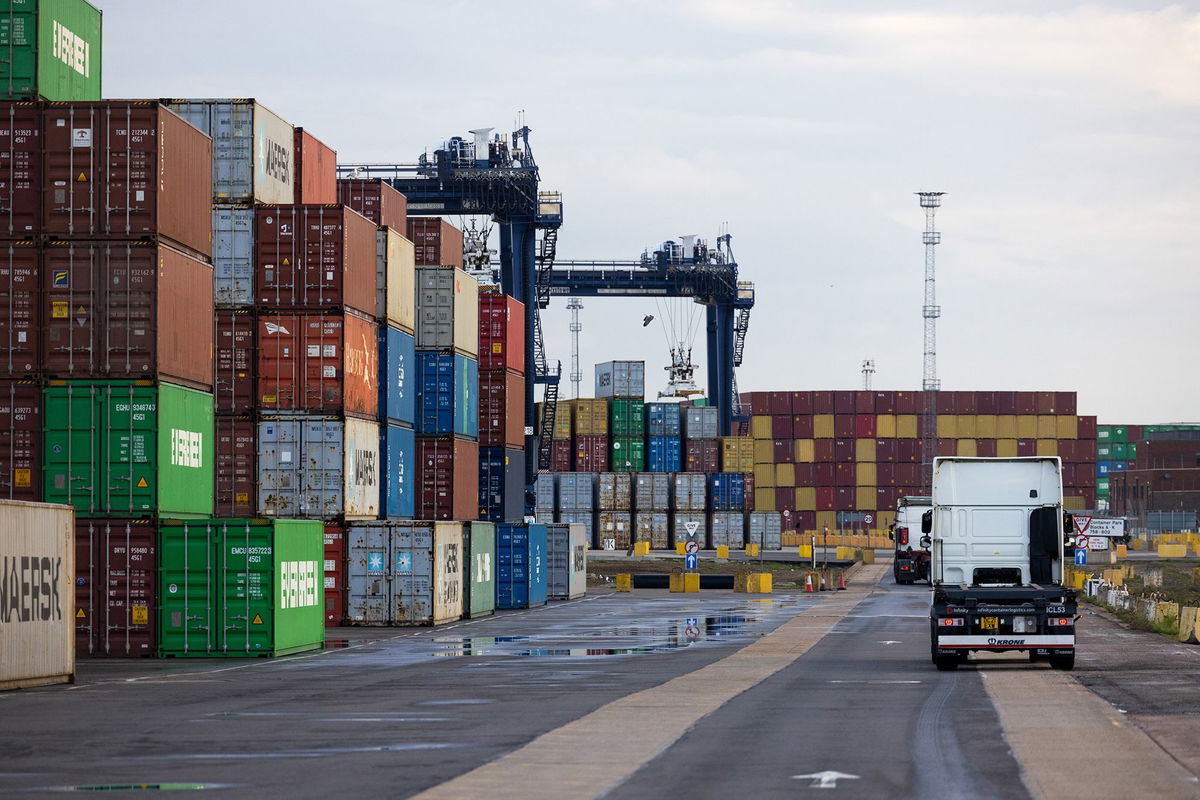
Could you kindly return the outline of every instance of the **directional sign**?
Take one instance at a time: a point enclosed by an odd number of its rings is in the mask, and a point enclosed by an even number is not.
[[[1075,565],[1080,566],[1086,566],[1086,560],[1087,550],[1077,549],[1075,552]]]
[[[693,540],[690,540],[685,543],[684,548],[686,554],[694,554],[698,553],[699,549],[699,545],[697,541]]]
[[[700,522],[694,520],[692,521],[686,521],[684,524],[685,530],[689,538],[694,537],[698,529]]]
[[[698,569],[698,555],[693,553],[685,555],[685,569],[690,570],[694,570]]]
[[[1078,515],[1072,515],[1074,526],[1078,534],[1083,534],[1087,532],[1093,518],[1092,516]]]
[[[809,788],[836,788],[837,781],[844,780],[859,779],[857,775],[841,773],[836,771],[825,771],[816,773],[790,776],[794,779],[803,780],[807,779],[812,781]]]
[[[1088,537],[1084,535],[1078,535],[1075,539],[1075,545],[1077,549],[1082,549],[1086,550],[1088,547]]]

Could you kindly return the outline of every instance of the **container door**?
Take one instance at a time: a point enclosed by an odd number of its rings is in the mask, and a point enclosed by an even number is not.
[[[284,517],[301,515],[301,500],[302,482],[306,474],[303,465],[301,442],[301,432],[305,423],[303,418],[277,418],[259,422],[258,460],[259,464],[258,495],[258,511],[263,515]]]
[[[348,619],[353,625],[388,625],[394,621],[391,615],[391,527],[383,523],[364,523],[348,526],[347,532],[349,551],[348,567],[349,579]]]
[[[274,656],[322,647],[324,640],[324,609],[322,585],[322,559],[324,547],[324,525],[318,521],[280,520],[274,522],[273,565],[271,580],[273,595],[274,637],[271,645]]]
[[[392,548],[392,615],[395,623],[411,625],[427,623],[433,621],[434,563],[434,527],[428,524],[400,523],[394,530]]]
[[[186,522],[161,526],[159,537],[158,595],[161,609],[158,624],[159,653],[174,655],[206,655],[217,649],[220,633],[220,622],[216,615],[219,593],[212,576],[215,549],[210,542],[208,525]]]
[[[342,423],[334,420],[307,418],[302,424],[300,456],[302,462],[301,493],[299,516],[321,518],[333,518],[343,514],[344,471],[346,464],[343,449],[344,428]],[[378,444],[376,433],[376,449]]]
[[[213,210],[213,242],[214,296],[216,304],[248,306],[254,303],[253,283],[254,279],[254,209],[249,207],[225,208],[218,207]],[[214,142],[214,155],[221,147],[221,143]]]
[[[76,525],[76,652],[78,657],[100,655],[123,657],[149,656],[155,653],[157,546],[157,530],[153,524],[144,522],[79,520]]]

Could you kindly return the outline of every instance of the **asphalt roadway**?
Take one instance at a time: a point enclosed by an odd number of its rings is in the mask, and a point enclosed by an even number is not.
[[[928,657],[927,588],[894,586],[887,563],[860,569],[849,591],[757,597],[715,591],[686,596],[651,590],[594,596],[432,629],[337,629],[329,633],[337,648],[270,661],[81,661],[76,685],[0,693],[0,795],[26,797],[85,789],[132,795],[133,787],[188,788],[226,797],[629,798],[719,797],[942,798],[1200,798],[1200,650],[1127,628],[1090,611],[1081,625],[1077,670],[1069,675],[1001,656],[971,662],[954,673],[937,673]]]

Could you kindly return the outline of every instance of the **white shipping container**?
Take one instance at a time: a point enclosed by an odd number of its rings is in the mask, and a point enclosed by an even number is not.
[[[377,317],[411,334],[415,334],[416,314],[416,292],[415,249],[413,243],[396,230],[382,226],[377,233]]]
[[[70,506],[0,500],[0,690],[74,681],[75,639],[73,609],[75,567],[74,562],[74,511]]]
[[[645,365],[643,361],[612,361],[595,365],[595,398],[627,398],[642,399],[645,394]]]
[[[584,596],[586,592],[586,573],[589,536],[584,524],[555,524],[547,526],[547,590],[549,599],[573,599]]]

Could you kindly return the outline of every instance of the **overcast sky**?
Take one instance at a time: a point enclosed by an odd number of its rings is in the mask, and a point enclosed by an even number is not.
[[[1200,3],[1108,2],[835,0],[681,0],[677,2],[393,2],[289,0],[94,0],[105,12],[104,87],[106,97],[254,97],[337,148],[340,161],[407,161],[476,126],[508,131],[523,109],[545,188],[564,192],[561,258],[631,258],[666,239],[692,233],[712,239],[727,221],[742,278],[756,282],[757,298],[739,381],[742,390],[860,388],[862,359],[876,361],[875,388],[918,389],[922,371],[923,215],[913,191],[948,191],[937,219],[943,242],[938,249],[938,371],[944,389],[1076,389],[1082,412],[1112,423],[1200,420],[1200,202]],[[651,300],[584,300],[582,347],[585,395],[591,395],[591,364],[609,359],[645,359],[652,395],[668,357],[662,327],[641,328],[644,314],[662,315]],[[551,357],[570,361],[567,315],[559,299],[546,320]],[[704,361],[702,328],[694,355]]]

